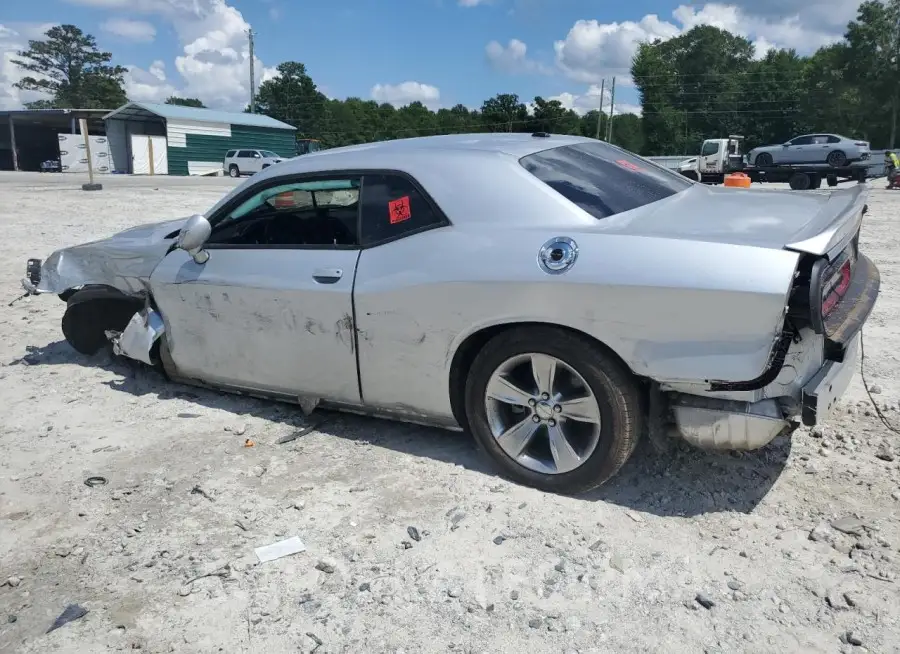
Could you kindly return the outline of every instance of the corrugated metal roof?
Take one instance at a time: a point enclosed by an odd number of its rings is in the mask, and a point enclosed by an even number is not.
[[[136,118],[143,113],[150,113],[163,118],[177,120],[187,120],[203,122],[225,123],[235,125],[291,130],[295,130],[295,127],[265,115],[233,112],[228,112],[175,105],[141,102],[132,102],[106,115],[104,119],[115,117],[124,119],[132,117]]]

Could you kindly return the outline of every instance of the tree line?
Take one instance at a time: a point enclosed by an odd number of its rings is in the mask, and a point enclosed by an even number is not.
[[[630,68],[643,113],[614,115],[610,140],[626,149],[647,155],[696,153],[702,140],[742,133],[749,147],[765,143],[781,143],[801,133],[830,132],[870,141],[873,148],[895,147],[900,94],[900,0],[869,0],[860,5],[856,19],[849,24],[842,41],[801,57],[795,50],[775,49],[758,58],[749,39],[712,26],[698,26],[673,39],[641,44]],[[474,110],[462,105],[434,110],[417,101],[401,107],[359,98],[330,99],[321,92],[301,62],[287,61],[278,65],[276,75],[260,84],[254,99],[255,111],[296,126],[299,138],[318,139],[325,148],[394,138],[472,132],[548,132],[596,137],[607,134],[608,108],[580,115],[557,101],[537,96],[529,104],[512,93],[499,93]],[[128,101],[123,87],[125,68],[112,64],[112,53],[99,51],[94,37],[69,24],[49,28],[43,40],[31,40],[28,49],[18,53],[17,65],[34,74],[18,82],[19,89],[43,92],[49,99],[28,104],[35,107],[115,108]],[[203,107],[202,99],[173,97],[167,103]]]

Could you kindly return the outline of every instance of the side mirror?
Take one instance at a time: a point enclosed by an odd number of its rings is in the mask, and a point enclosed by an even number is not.
[[[181,229],[176,240],[176,247],[189,253],[197,264],[205,264],[209,257],[209,253],[202,249],[204,245],[211,233],[211,226],[208,220],[203,216],[198,214],[190,217]]]
[[[785,142],[784,144],[783,142],[783,147],[790,147],[792,145],[791,142]]]

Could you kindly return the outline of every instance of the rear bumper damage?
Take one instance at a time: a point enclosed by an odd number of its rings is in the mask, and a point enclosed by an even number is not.
[[[796,356],[780,357],[767,387],[758,391],[760,397],[747,401],[674,393],[670,399],[670,407],[678,434],[693,445],[707,449],[754,450],[764,446],[780,435],[792,432],[800,423],[809,427],[822,423],[833,411],[836,404],[849,386],[858,365],[861,332],[876,303],[880,287],[880,274],[874,263],[865,256],[860,256],[851,281],[846,301],[830,317],[826,334],[814,335],[809,329],[803,332],[810,341],[810,346],[795,345]],[[820,356],[819,363],[805,368],[799,364],[804,357],[808,366],[814,355]]]

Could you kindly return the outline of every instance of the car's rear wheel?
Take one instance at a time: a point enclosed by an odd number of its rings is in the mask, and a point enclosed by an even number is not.
[[[229,173],[230,177],[235,178],[239,177],[240,175],[240,171],[237,165],[233,164],[229,166]]]
[[[755,160],[755,165],[759,167],[769,167],[773,165],[773,156],[769,153],[760,153]]]
[[[836,168],[845,166],[847,163],[847,158],[845,153],[838,150],[836,150],[829,153],[825,161],[832,167]]]
[[[493,460],[503,475],[515,481],[547,491],[570,494],[584,492],[602,484],[615,475],[634,451],[642,428],[641,396],[637,382],[631,373],[603,348],[586,338],[555,328],[535,327],[516,329],[502,333],[488,342],[474,360],[466,382],[466,417],[476,442]]]
[[[68,343],[81,354],[93,355],[109,343],[105,333],[108,330],[123,331],[133,315],[141,309],[141,304],[124,296],[117,297],[114,291],[90,289],[86,289],[73,293],[67,302],[67,308],[63,316],[61,325],[63,333]]]

